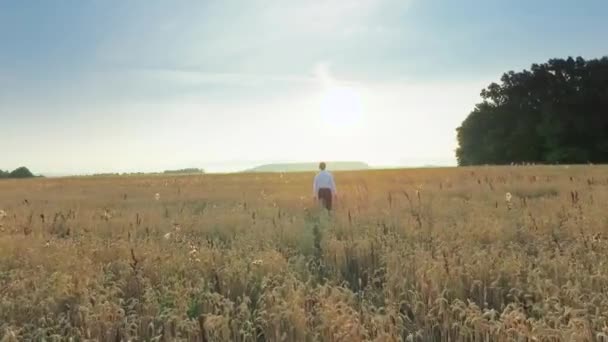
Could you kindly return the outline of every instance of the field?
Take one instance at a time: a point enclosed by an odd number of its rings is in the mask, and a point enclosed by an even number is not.
[[[102,177],[0,181],[0,337],[4,341],[35,340],[116,341],[608,341],[608,166],[555,167],[495,167],[375,171],[336,173],[339,196],[335,212],[330,216],[317,208],[311,198],[312,174],[248,174],[180,176]]]

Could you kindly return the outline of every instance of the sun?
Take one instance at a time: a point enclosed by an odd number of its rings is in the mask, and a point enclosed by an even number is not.
[[[327,88],[321,96],[320,105],[320,116],[323,125],[335,133],[341,133],[346,134],[351,133],[360,128],[364,114],[363,99],[360,91],[352,87],[332,86]]]

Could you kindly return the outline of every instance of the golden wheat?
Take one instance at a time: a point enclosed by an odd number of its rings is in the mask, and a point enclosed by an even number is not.
[[[312,174],[250,174],[179,176],[98,177],[0,181],[0,335],[3,341],[30,340],[117,341],[582,341],[608,341],[608,168],[599,166],[569,167],[532,166],[350,172],[336,174],[342,192],[332,215],[321,212],[308,197]]]

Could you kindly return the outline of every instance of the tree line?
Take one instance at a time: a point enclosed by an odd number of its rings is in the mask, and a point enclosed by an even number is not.
[[[20,167],[10,172],[8,171],[4,171],[0,169],[0,179],[17,178],[30,178],[35,177],[33,173],[31,173],[29,169],[26,167]]]
[[[566,59],[552,59],[542,64],[533,64],[530,69],[519,72],[509,71],[502,76],[500,84],[494,82],[481,91],[482,102],[476,105],[472,111],[457,130],[458,148],[455,154],[460,165],[527,163],[608,163],[608,57],[589,60],[570,57]]]
[[[172,170],[167,170],[163,171],[162,174],[171,175],[181,175],[204,174],[206,170],[199,168],[186,168],[182,169]],[[108,176],[135,176],[154,175],[158,175],[162,172],[126,172],[121,173],[117,172],[114,173],[110,172],[111,173],[96,173],[91,176],[101,176],[99,177]]]
[[[162,173],[167,174],[201,174],[205,173],[204,169],[196,168],[184,168],[186,169],[170,170],[166,170]]]

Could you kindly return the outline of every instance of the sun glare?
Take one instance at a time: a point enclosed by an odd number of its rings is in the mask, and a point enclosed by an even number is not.
[[[363,103],[361,93],[356,88],[332,86],[326,89],[321,98],[320,105],[320,115],[323,124],[334,132],[346,134],[353,133],[356,129],[360,127],[364,113]]]

